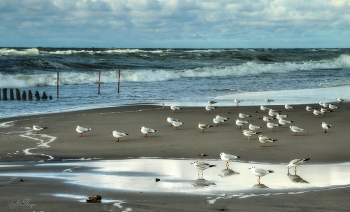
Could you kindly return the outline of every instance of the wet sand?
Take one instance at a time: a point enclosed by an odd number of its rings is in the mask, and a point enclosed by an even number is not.
[[[286,112],[283,106],[274,105],[268,106],[290,116],[286,119],[294,121],[293,125],[306,129],[306,132],[300,133],[296,136],[289,129],[289,124],[285,128],[277,127],[273,133],[264,125],[264,121],[258,118],[264,115],[258,106],[234,106],[230,107],[217,105],[217,109],[208,114],[204,107],[185,107],[174,114],[167,106],[137,105],[53,114],[21,117],[2,119],[0,123],[8,122],[8,127],[0,127],[1,150],[0,163],[32,161],[47,161],[49,156],[53,157],[52,161],[60,161],[64,159],[96,159],[111,160],[143,157],[208,159],[219,159],[218,154],[222,152],[233,154],[240,156],[242,161],[264,163],[287,164],[291,159],[310,157],[309,163],[316,164],[346,162],[350,161],[348,146],[347,128],[350,120],[349,103],[340,104],[334,103],[341,108],[318,118],[313,114],[306,112],[305,105],[295,105],[293,110]],[[285,191],[280,191],[287,194],[250,197],[245,199],[233,198],[217,200],[214,204],[208,204],[207,196],[174,194],[150,194],[89,188],[69,185],[58,180],[28,178],[23,182],[6,177],[1,177],[1,190],[8,195],[1,203],[0,208],[9,208],[8,204],[13,201],[28,198],[32,199],[31,203],[36,205],[31,208],[27,206],[19,206],[10,210],[47,211],[122,211],[130,208],[135,211],[256,211],[262,206],[268,210],[287,211],[314,210],[335,211],[348,210],[347,195],[350,189],[346,188],[317,192],[308,192],[301,194],[290,195]],[[264,149],[256,137],[251,137],[249,142],[235,123],[239,112],[251,115],[250,122],[263,128],[258,132],[279,140],[274,143],[268,143]],[[71,198],[53,197],[51,193],[61,193],[88,196],[99,194],[108,199],[124,200],[123,208],[119,208],[110,204],[91,204],[83,203]],[[231,118],[222,125],[206,129],[203,134],[197,126],[199,122],[214,125],[212,120],[215,115],[225,116]],[[165,121],[167,117],[177,118],[186,123],[177,130]],[[30,155],[26,155],[23,150],[37,147],[38,139],[48,141],[52,138],[56,139],[41,148],[29,150]],[[146,139],[139,130],[143,126],[159,130],[159,132],[151,134]],[[130,134],[118,142],[110,133],[114,130]],[[84,133],[82,138],[75,130],[76,125],[93,128],[90,132]],[[33,124],[49,127],[37,135],[30,130]],[[320,124],[324,121],[333,126],[326,134]],[[319,109],[319,104],[309,105]],[[198,155],[203,153],[207,154],[205,158]],[[244,125],[242,129],[247,129],[249,125]],[[271,193],[267,189],[262,194]]]

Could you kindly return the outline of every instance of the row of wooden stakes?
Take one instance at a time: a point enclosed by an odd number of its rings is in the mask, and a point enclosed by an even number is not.
[[[10,89],[10,97],[8,100],[7,92],[7,88],[3,88],[1,93],[1,88],[0,91],[0,99],[5,100],[3,101],[11,100],[15,100],[15,96],[16,96],[16,100],[27,100],[27,95],[26,91],[23,91],[22,96],[19,89],[16,89],[16,95],[14,95],[14,90],[12,89]],[[41,97],[38,91],[36,91],[34,96],[36,100],[40,100],[41,99],[43,100],[52,99],[52,97],[50,94],[49,98],[44,91]],[[29,90],[28,93],[28,100],[33,100],[33,94],[31,90]]]

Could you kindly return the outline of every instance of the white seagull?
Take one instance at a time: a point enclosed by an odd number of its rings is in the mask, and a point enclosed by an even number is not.
[[[284,115],[278,114],[277,116],[276,114],[276,119],[283,119],[288,117],[288,115]]]
[[[183,109],[177,106],[170,106],[170,107],[174,114],[176,111],[177,110]]]
[[[347,101],[345,99],[341,98],[337,98],[337,100],[340,104],[345,101]]]
[[[208,112],[210,115],[210,111],[215,109],[218,107],[210,106],[206,106],[205,108]]]
[[[204,133],[204,129],[208,128],[213,127],[212,125],[208,125],[199,123],[198,126],[198,128],[202,130],[203,134]]]
[[[334,110],[340,108],[332,104],[329,104],[329,109],[333,111],[334,113]]]
[[[265,124],[268,124],[266,123],[272,120],[275,119],[275,118],[267,116],[263,116],[262,118],[264,122],[265,120]],[[260,117],[259,119],[261,119]]]
[[[253,167],[249,168],[253,174],[259,177],[257,181],[258,181],[260,185],[260,177],[262,177],[270,173],[274,173],[275,172],[271,170],[267,170],[260,168],[256,168],[255,166],[251,166]]]
[[[173,126],[172,122],[175,121],[179,122],[181,120],[169,117],[167,118],[167,122],[171,124],[170,126]]]
[[[221,157],[221,160],[226,161],[226,166],[228,170],[229,165],[229,161],[232,161],[238,158],[240,158],[239,156],[231,155],[232,154],[227,154],[223,152],[218,155]]]
[[[261,135],[258,136],[260,142],[264,144],[265,145],[263,146],[264,148],[266,143],[271,143],[276,141],[279,139],[273,139],[269,137]]]
[[[113,130],[115,131],[110,132],[112,133],[114,137],[118,139],[116,142],[119,142],[119,139],[125,136],[130,135],[125,133],[120,132]]]
[[[267,104],[271,104],[269,103],[275,100],[270,99],[265,99],[265,102],[267,102]]]
[[[215,119],[216,118],[224,121],[226,121],[230,118],[219,116],[221,115],[216,115]]]
[[[238,117],[242,119],[252,117],[251,115],[244,114],[242,113],[237,114],[240,116]]]
[[[175,126],[175,130],[178,130],[178,127],[182,125],[184,125],[184,123],[179,121],[174,121],[173,120],[172,125]]]
[[[287,104],[286,103],[285,108],[288,112],[292,109],[293,109],[293,107]]]
[[[254,131],[258,129],[262,128],[262,127],[250,124],[249,125],[249,129]]]
[[[283,125],[282,126],[283,129],[285,125],[288,124],[293,123],[293,121],[291,121],[283,119],[278,119],[279,124]]]
[[[322,128],[326,131],[323,133],[327,133],[328,131],[331,127],[331,125],[324,122],[322,122]]]
[[[250,137],[256,134],[260,134],[262,132],[256,132],[252,130],[243,130],[243,134],[248,137],[248,141]]]
[[[88,128],[77,126],[76,129],[77,132],[81,134],[79,137],[83,137],[82,136],[83,133],[91,130],[93,128]]]
[[[322,112],[317,110],[318,109],[314,109],[313,112],[314,116],[315,114],[317,119],[318,117],[318,116],[322,114]]]
[[[141,129],[141,133],[145,134],[145,138],[149,137],[148,136],[148,134],[158,132],[160,131],[152,129],[151,128],[147,128],[143,126],[139,129]]]
[[[208,163],[195,161],[196,162],[191,163],[198,171],[198,175],[199,177],[199,172],[201,172],[202,173],[202,177],[203,175],[203,170],[213,167],[217,166],[216,165],[212,165]]]
[[[306,111],[311,112],[309,113],[313,112],[314,108],[310,107],[311,106],[306,106]]]
[[[239,103],[243,101],[243,100],[234,99],[234,101],[238,106],[239,104]]]
[[[241,130],[241,126],[243,126],[243,125],[248,123],[251,121],[246,121],[238,119],[236,119],[236,125],[240,126],[239,130],[240,128]]]
[[[271,117],[279,115],[279,112],[281,111],[275,111],[277,110],[270,109],[268,114],[270,115],[268,116],[273,116]]]
[[[38,125],[33,125],[33,130],[35,130],[37,134],[38,134],[40,130],[45,129],[49,129],[46,127],[42,127]]]
[[[294,136],[297,136],[297,133],[301,132],[305,132],[307,130],[298,127],[296,126],[290,126],[290,130],[296,133],[295,134]]]
[[[261,105],[260,108],[260,110],[262,110],[264,114],[266,110],[270,110],[271,109],[265,106]]]
[[[218,102],[209,100],[208,102],[210,105],[215,104]]]
[[[277,124],[269,122],[267,122],[267,126],[270,130],[271,133],[272,130],[275,131],[275,127],[279,126],[283,126],[281,124]]]
[[[304,161],[307,161],[311,159],[309,158],[305,158],[307,159],[301,158],[303,159],[294,159],[287,165],[288,171],[289,174],[289,170],[291,167],[295,167],[295,174],[296,172],[296,167],[300,166],[303,162],[304,164]]]
[[[216,118],[215,116],[213,119],[213,123],[216,124],[217,127],[220,123],[221,126],[222,124],[225,120]]]

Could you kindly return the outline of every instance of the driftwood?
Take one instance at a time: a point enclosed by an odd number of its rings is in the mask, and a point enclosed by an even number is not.
[[[96,196],[88,197],[86,198],[86,202],[93,203],[101,203],[102,197],[99,195],[94,195]]]

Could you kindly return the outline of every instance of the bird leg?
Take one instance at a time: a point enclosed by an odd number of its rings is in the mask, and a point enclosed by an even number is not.
[[[328,133],[327,132],[326,128],[324,133]]]
[[[81,135],[78,137],[82,137],[82,132]]]
[[[146,134],[145,137],[146,139],[148,136],[148,134]]]
[[[229,166],[229,162],[227,162],[226,164],[227,170]]]
[[[297,136],[297,132],[296,131],[294,136]]]
[[[119,142],[119,137],[118,140],[115,142]]]
[[[178,130],[178,127],[176,127],[175,130]]]

